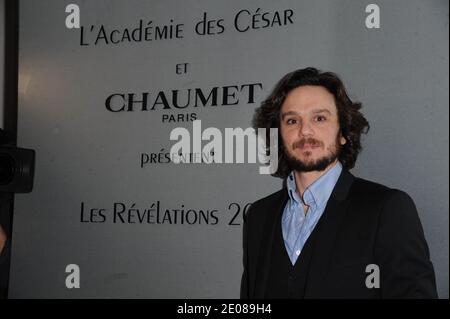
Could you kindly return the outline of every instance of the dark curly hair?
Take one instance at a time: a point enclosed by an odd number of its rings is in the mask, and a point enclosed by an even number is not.
[[[345,169],[350,169],[354,167],[358,154],[361,150],[361,133],[367,133],[370,127],[368,122],[360,111],[362,104],[358,102],[352,102],[347,93],[343,83],[335,73],[329,72],[323,72],[311,67],[297,70],[287,74],[279,81],[267,99],[263,101],[260,107],[256,109],[252,124],[254,129],[262,128],[266,128],[266,154],[269,155],[270,137],[269,139],[270,128],[280,128],[280,111],[285,99],[290,92],[298,87],[308,85],[321,86],[327,89],[334,97],[338,113],[340,128],[343,137],[346,139],[347,143],[343,145],[339,156],[339,160]],[[286,161],[283,143],[279,141],[278,146],[279,161],[277,171],[271,175],[285,179],[292,170]],[[282,141],[279,129],[278,131],[278,140]]]

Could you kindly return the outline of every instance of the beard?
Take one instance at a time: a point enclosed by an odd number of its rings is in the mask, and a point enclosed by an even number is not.
[[[338,135],[334,144],[330,146],[328,154],[324,156],[314,160],[315,159],[306,160],[304,161],[298,158],[287,149],[284,144],[284,153],[287,165],[290,169],[295,171],[302,172],[323,171],[332,163],[338,158],[342,150],[342,146],[339,142],[340,139]],[[324,144],[317,140],[310,138],[305,138],[293,144],[293,149],[299,148],[303,148],[304,144],[309,144],[314,146],[318,146],[323,148]],[[306,151],[307,155],[309,156],[313,153],[310,151]]]

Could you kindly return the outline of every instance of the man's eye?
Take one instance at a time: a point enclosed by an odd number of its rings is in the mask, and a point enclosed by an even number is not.
[[[296,120],[294,119],[289,119],[285,122],[289,125],[291,124],[295,124],[296,122]]]
[[[324,116],[318,116],[314,119],[318,122],[321,122],[326,120],[326,117]]]

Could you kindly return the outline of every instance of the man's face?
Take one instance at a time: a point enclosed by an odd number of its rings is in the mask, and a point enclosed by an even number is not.
[[[306,172],[313,171],[322,171],[326,168],[338,158],[341,148],[346,142],[345,138],[341,136],[337,108],[335,104],[334,96],[323,87],[319,86],[311,86],[301,86],[291,91],[286,98],[281,108],[280,125],[281,135],[288,163],[293,170]]]

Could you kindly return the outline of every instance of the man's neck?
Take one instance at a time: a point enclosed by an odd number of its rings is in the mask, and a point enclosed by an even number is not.
[[[334,162],[329,165],[326,169],[322,171],[302,172],[295,171],[294,174],[295,174],[295,178],[297,189],[297,191],[301,197],[302,197],[305,190],[313,183],[337,164],[338,160],[336,159]]]

